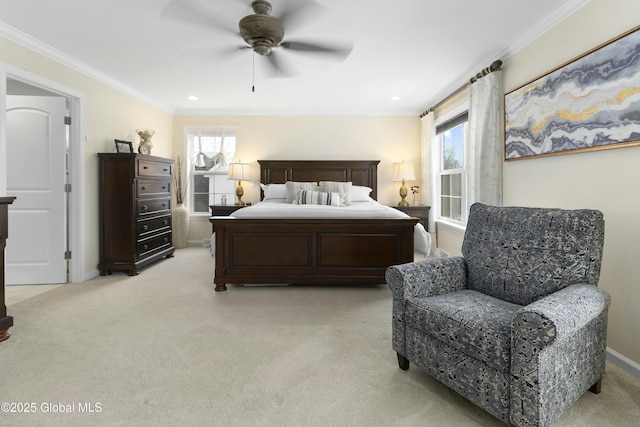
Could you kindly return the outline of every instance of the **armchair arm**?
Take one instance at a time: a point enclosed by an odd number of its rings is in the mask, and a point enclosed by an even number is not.
[[[588,389],[599,381],[604,372],[606,355],[606,340],[607,318],[610,296],[596,286],[585,284],[574,284],[523,307],[515,314],[512,321],[511,374],[511,406],[510,422],[515,425],[526,425],[528,420],[540,420],[540,425],[546,425],[577,399]]]
[[[512,328],[515,339],[520,340],[529,345],[540,349],[551,344],[558,339],[562,339],[575,333],[609,307],[610,297],[607,293],[593,285],[583,284],[573,284],[528,305],[519,310],[515,315],[512,322]]]
[[[395,351],[404,357],[406,353],[405,322],[405,302],[409,299],[436,295],[466,288],[467,272],[466,264],[463,257],[447,257],[403,264],[389,267],[386,271],[386,280],[392,292],[393,297],[392,344]]]
[[[413,262],[389,267],[386,272],[386,280],[393,293],[398,296],[400,300],[432,296],[467,288],[467,267],[463,257],[446,257]]]

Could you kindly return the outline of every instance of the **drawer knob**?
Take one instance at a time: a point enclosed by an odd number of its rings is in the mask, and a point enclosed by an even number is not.
[[[146,169],[144,170],[148,169],[148,166],[143,166],[143,169]]]
[[[146,244],[144,244],[143,247],[146,251],[148,249],[148,245]]]
[[[144,225],[143,228],[145,231],[148,230],[148,225]]]
[[[142,186],[142,190],[147,190],[147,187],[146,186]]]
[[[144,205],[143,208],[143,210],[148,210],[148,206],[146,205]]]
[[[164,225],[168,225],[168,220],[166,219],[164,219]]]
[[[166,236],[164,239],[165,244],[166,243],[168,242],[168,238]]]
[[[162,186],[162,189],[165,190],[168,188],[166,186]]]

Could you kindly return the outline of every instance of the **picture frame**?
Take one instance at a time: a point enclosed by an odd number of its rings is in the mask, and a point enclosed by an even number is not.
[[[640,145],[640,91],[640,48],[640,25],[613,39],[606,42],[510,92],[505,94],[505,161]]]
[[[127,141],[115,139],[114,142],[115,140],[116,151],[119,153],[133,153],[133,146],[131,141]]]

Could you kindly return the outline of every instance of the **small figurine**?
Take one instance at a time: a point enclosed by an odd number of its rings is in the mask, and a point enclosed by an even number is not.
[[[140,138],[140,142],[138,152],[142,154],[150,154],[153,147],[152,140],[151,142],[151,137],[154,135],[155,131],[150,129],[137,129],[136,131]]]

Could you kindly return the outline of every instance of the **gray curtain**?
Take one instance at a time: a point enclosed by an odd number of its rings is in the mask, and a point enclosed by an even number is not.
[[[434,188],[433,172],[438,166],[433,164],[432,151],[432,142],[435,131],[434,118],[434,112],[429,112],[421,118],[422,126],[422,181],[421,186],[422,196],[422,200],[424,204],[431,207],[428,223],[429,229],[433,233],[435,229],[434,206],[435,201],[431,195],[437,194],[437,189]]]
[[[468,192],[467,197],[468,207],[477,202],[498,206],[502,206],[502,167],[504,155],[504,107],[502,75],[502,70],[497,70],[479,79],[470,85],[468,127],[469,133],[467,151],[468,166],[467,185]]]

